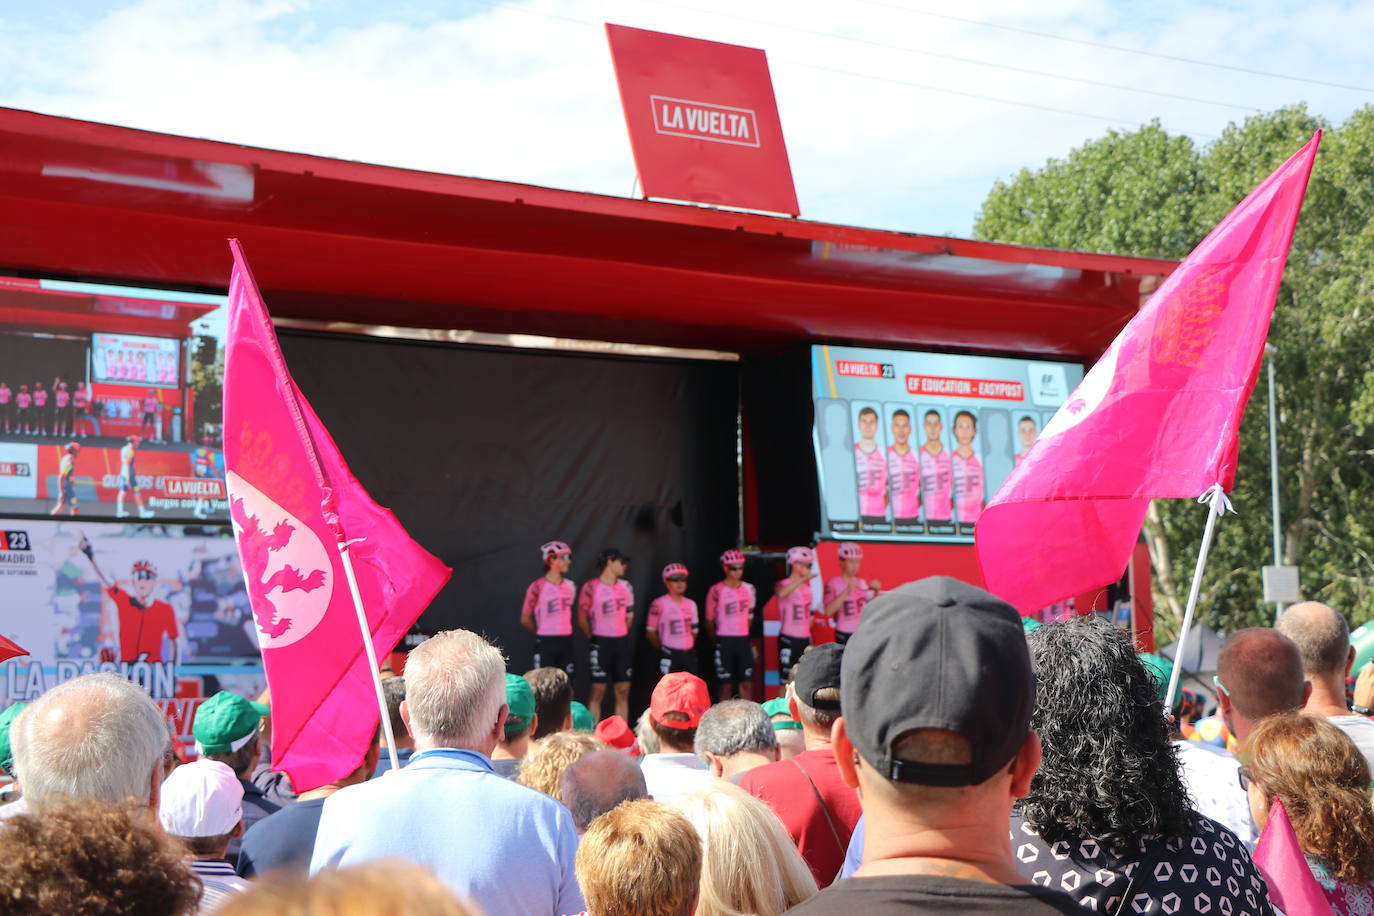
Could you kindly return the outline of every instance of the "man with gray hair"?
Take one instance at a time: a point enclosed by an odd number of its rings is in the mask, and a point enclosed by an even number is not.
[[[714,776],[735,783],[748,771],[779,760],[779,743],[768,715],[761,705],[750,700],[734,699],[713,706],[703,715],[694,740],[694,752],[705,761]]]
[[[488,912],[526,916],[559,916],[585,909],[573,870],[578,837],[568,811],[554,799],[494,774],[489,757],[502,735],[506,718],[505,661],[499,650],[471,631],[457,630],[439,633],[410,652],[406,669],[406,697],[399,710],[416,749],[407,766],[383,778],[338,790],[324,804],[310,867],[311,873],[379,858],[398,857],[425,865],[455,890]]]
[[[584,834],[595,819],[623,802],[649,797],[645,780],[637,762],[620,751],[602,750],[583,756],[568,766],[561,776],[561,799],[571,813],[578,835]]]
[[[11,733],[15,773],[23,789],[23,799],[0,809],[0,817],[37,810],[50,800],[72,799],[144,805],[157,810],[163,776],[163,757],[171,742],[165,718],[143,689],[112,673],[100,673],[74,678],[44,693],[14,721]]]
[[[1303,602],[1290,607],[1282,613],[1275,628],[1297,644],[1302,661],[1304,677],[1312,688],[1302,711],[1310,715],[1322,717],[1343,730],[1354,742],[1374,770],[1374,723],[1363,716],[1352,713],[1347,704],[1345,687],[1355,656],[1355,650],[1350,642],[1348,625],[1343,615],[1327,605],[1315,602]]]

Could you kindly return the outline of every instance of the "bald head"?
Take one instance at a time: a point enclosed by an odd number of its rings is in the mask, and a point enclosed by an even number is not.
[[[562,800],[570,811],[579,834],[584,833],[594,819],[624,802],[647,797],[647,787],[640,768],[636,762],[621,752],[606,750],[591,753],[574,762],[563,772],[561,786]]]
[[[120,803],[155,803],[163,755],[171,740],[165,717],[142,689],[115,674],[92,674],[68,681],[42,695],[15,722],[11,733],[16,771],[29,803],[39,804],[60,796]]]
[[[1236,710],[1249,720],[1256,721],[1271,715],[1301,708],[1305,699],[1305,681],[1302,662],[1297,646],[1288,637],[1272,628],[1249,628],[1237,632],[1225,641],[1218,658],[1217,675]]]
[[[1304,670],[1308,677],[1337,676],[1344,678],[1351,648],[1347,622],[1341,614],[1328,606],[1317,602],[1304,602],[1290,607],[1280,616],[1275,628],[1294,642],[1299,650]]]

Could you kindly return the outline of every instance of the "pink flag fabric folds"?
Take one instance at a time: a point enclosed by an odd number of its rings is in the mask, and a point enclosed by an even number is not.
[[[1255,848],[1253,859],[1268,885],[1271,902],[1287,916],[1332,916],[1333,910],[1321,886],[1313,874],[1281,800],[1274,798],[1267,821]]]
[[[1215,484],[1230,492],[1235,477],[1240,419],[1259,372],[1272,311],[1321,132],[1247,196],[1171,274],[1107,349],[993,497],[977,524],[975,542],[986,588],[1026,613],[1117,580],[1126,567],[1151,497],[1198,497]]]
[[[273,766],[289,775],[297,792],[333,782],[358,768],[381,715],[338,545],[347,540],[377,657],[388,654],[446,582],[452,571],[411,539],[390,511],[375,504],[350,471],[334,442],[289,375],[263,301],[237,240],[230,241],[235,263],[231,274],[224,390],[225,457],[231,516],[271,694]]]

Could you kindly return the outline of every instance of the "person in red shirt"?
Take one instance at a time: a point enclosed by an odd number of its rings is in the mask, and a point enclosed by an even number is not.
[[[792,717],[802,724],[806,750],[794,757],[747,771],[739,781],[740,788],[766,803],[778,816],[814,875],[819,888],[833,883],[844,863],[846,850],[861,813],[857,792],[843,781],[831,748],[831,727],[840,714],[840,671],[844,647],[835,643],[827,643],[809,648],[798,663],[793,681],[787,692]]]
[[[106,594],[116,607],[119,645],[116,660],[126,662],[146,661],[156,663],[175,660],[175,646],[179,633],[175,612],[168,602],[151,598],[158,582],[157,568],[148,560],[137,560],[131,567],[133,594],[106,578],[94,559],[93,547],[84,535],[78,548],[87,556]],[[164,636],[171,647],[171,652],[164,652]]]

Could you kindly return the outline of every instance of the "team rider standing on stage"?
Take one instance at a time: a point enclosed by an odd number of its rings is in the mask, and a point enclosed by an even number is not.
[[[752,700],[752,681],[754,670],[754,657],[749,637],[756,594],[753,586],[742,579],[745,559],[741,551],[732,549],[725,552],[720,558],[725,574],[725,579],[713,585],[707,595],[705,613],[707,630],[715,642],[715,664],[720,702],[730,699],[737,687],[740,697]]]
[[[858,576],[864,552],[858,543],[846,542],[839,545],[838,553],[841,563],[841,574],[829,580],[825,585],[823,597],[823,614],[834,618],[836,630],[836,641],[842,645],[848,641],[858,626],[865,604],[879,594],[881,584],[878,580],[866,581]]]
[[[154,512],[144,506],[138,481],[136,465],[137,449],[141,441],[139,436],[128,436],[120,454],[120,466],[119,487],[116,499],[116,517],[129,517],[125,507],[126,495],[131,492],[138,508],[139,518],[153,518]]]
[[[680,563],[671,563],[664,567],[662,574],[667,593],[651,601],[646,620],[646,637],[660,652],[660,674],[679,672],[697,673],[697,660],[695,647],[699,624],[697,603],[685,596],[689,576],[688,568]]]
[[[791,547],[785,555],[791,574],[777,584],[776,593],[778,614],[781,622],[778,645],[780,681],[784,684],[788,682],[791,670],[811,642],[812,596],[811,580],[815,578],[813,551],[806,547]]]
[[[107,579],[94,559],[93,548],[84,534],[78,547],[87,557],[103,588],[116,607],[119,647],[117,660],[124,662],[146,661],[157,664],[171,659],[164,657],[164,637],[173,647],[178,637],[178,626],[174,610],[167,601],[151,599],[158,582],[157,568],[149,560],[139,560],[132,564],[131,571],[133,594]]]
[[[534,667],[560,667],[572,678],[574,674],[572,627],[572,611],[575,595],[575,583],[565,577],[571,563],[571,548],[562,541],[550,541],[540,547],[546,571],[527,588],[521,614],[521,625],[536,635],[536,651],[534,657]]]
[[[75,459],[80,451],[80,445],[74,441],[69,443],[64,447],[59,466],[59,500],[49,515],[57,516],[65,506],[69,509],[69,513],[73,518],[78,514],[77,499],[75,488]]]
[[[599,575],[582,585],[578,602],[578,624],[590,643],[589,656],[591,681],[590,709],[598,721],[603,718],[602,709],[607,682],[614,684],[614,713],[629,721],[628,697],[632,672],[632,659],[629,630],[632,623],[634,598],[632,587],[624,577],[628,570],[629,558],[615,548],[608,548],[598,556]]]

